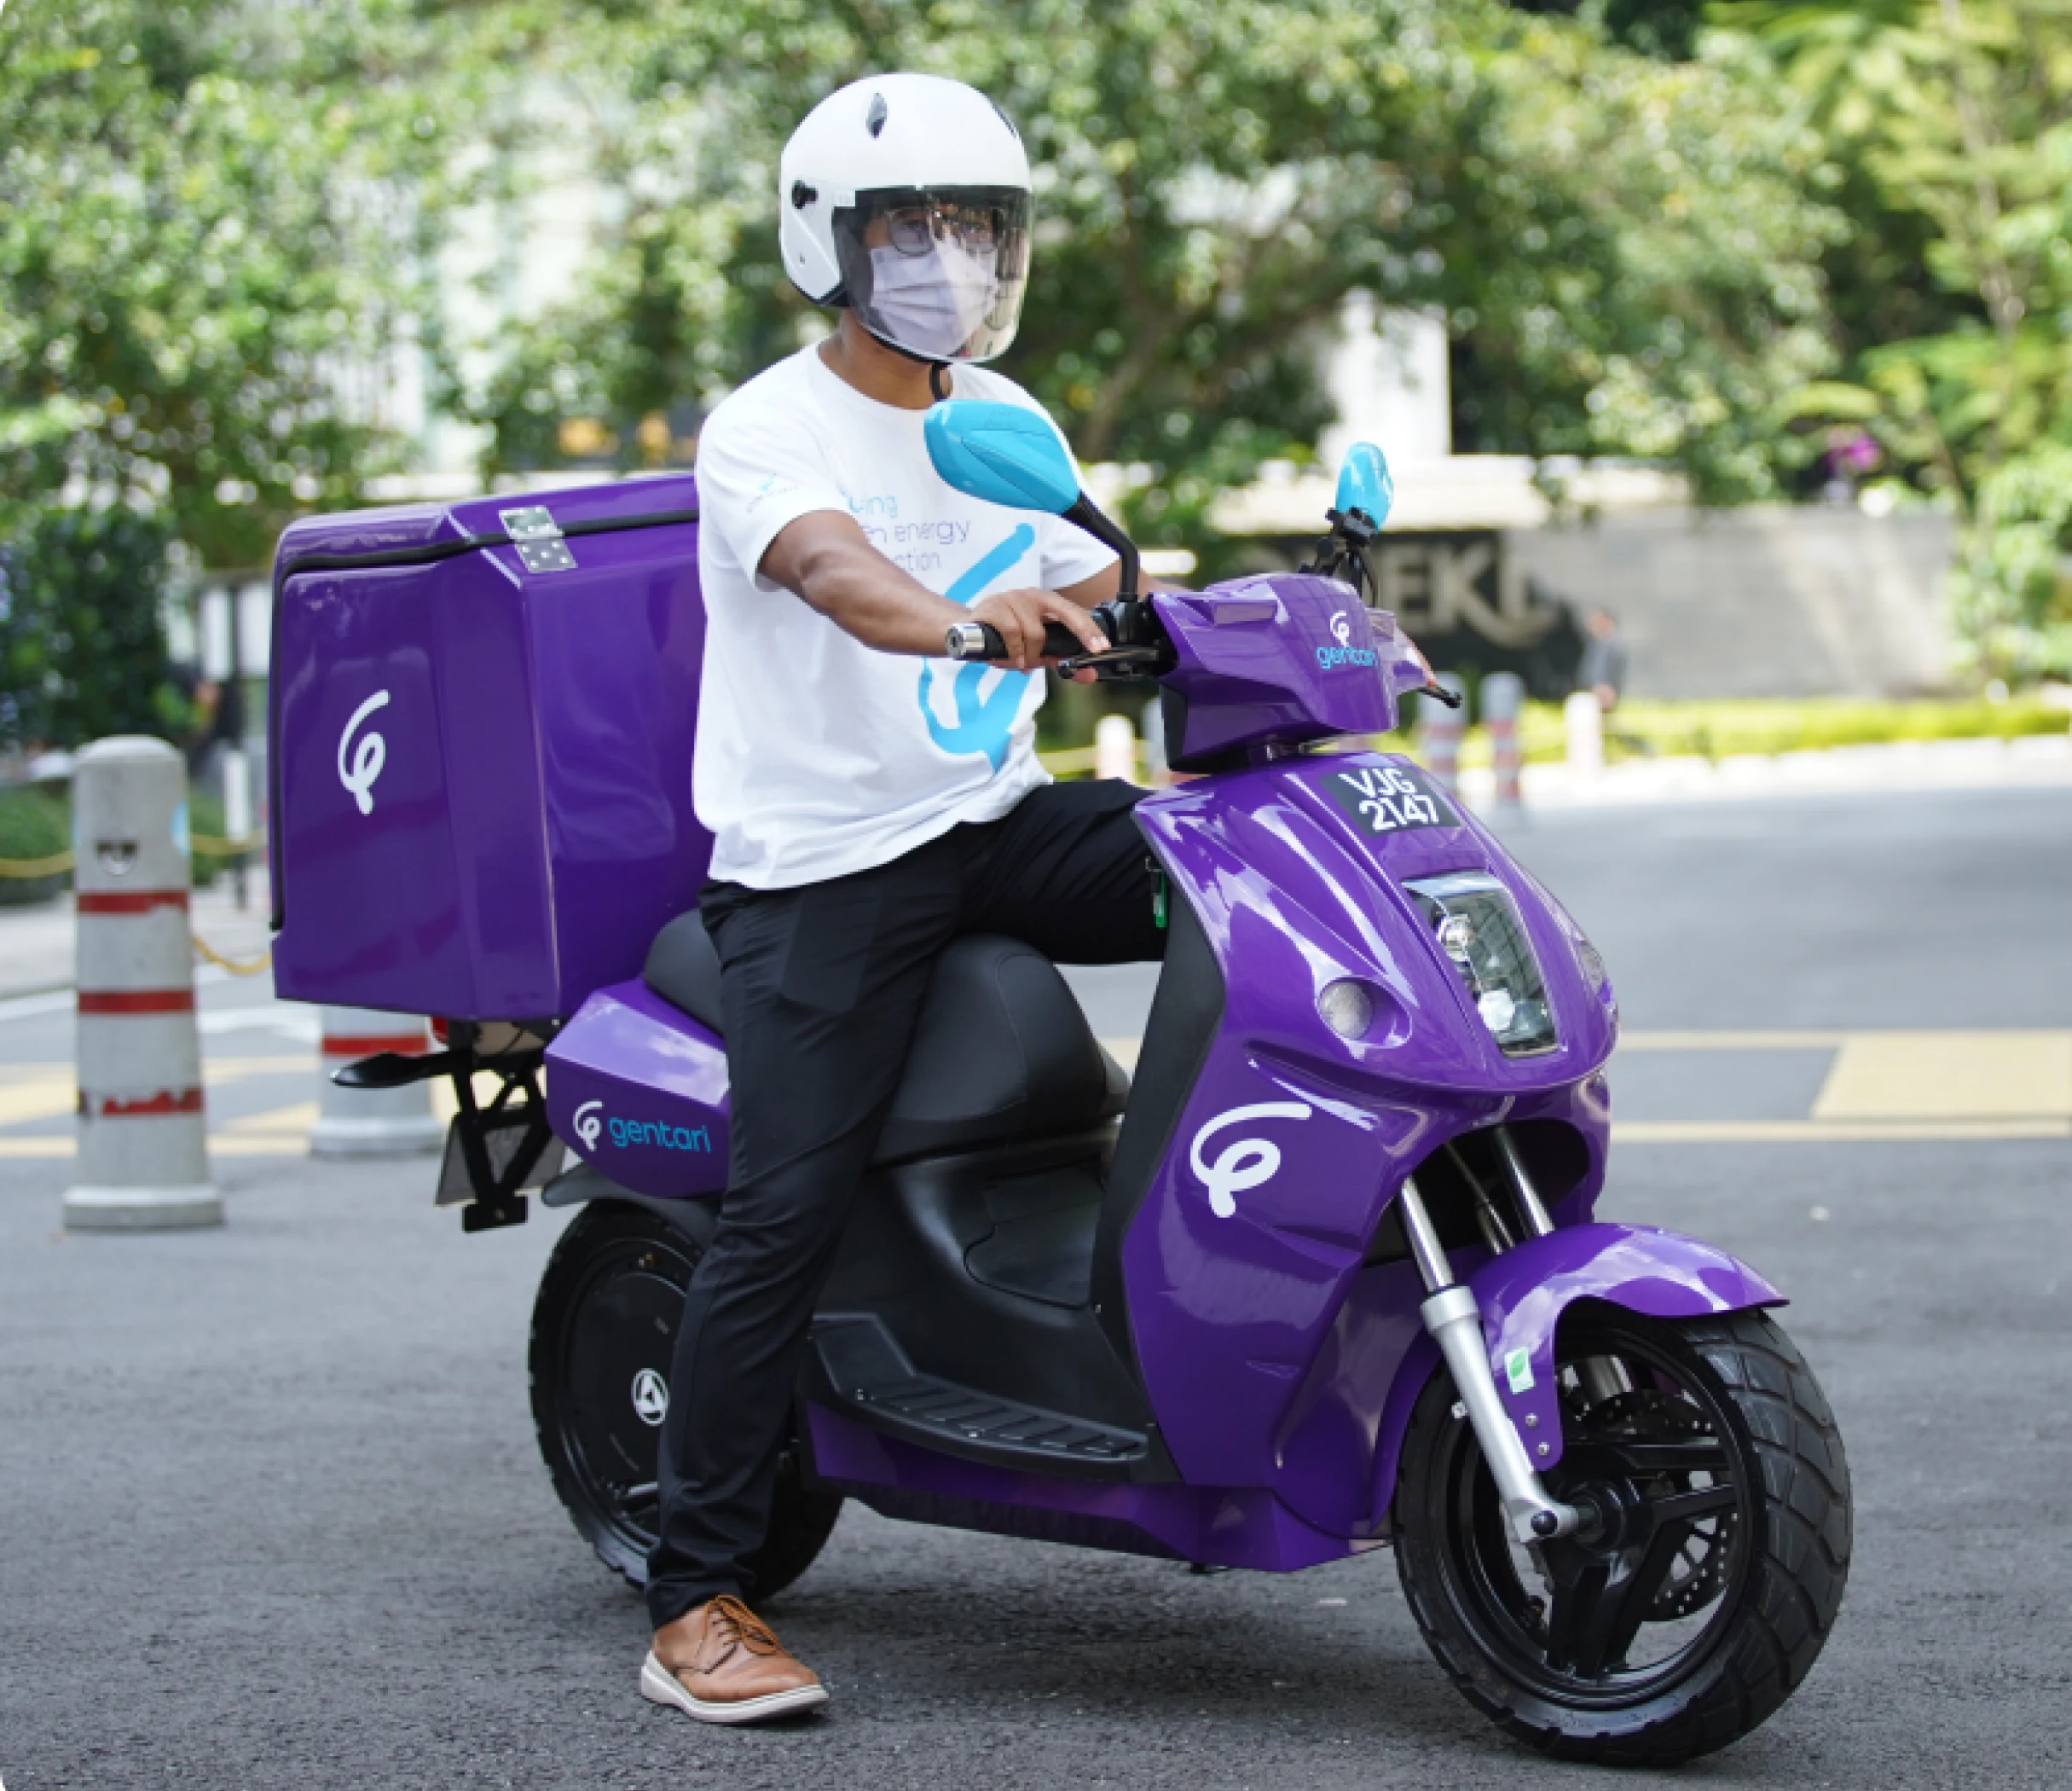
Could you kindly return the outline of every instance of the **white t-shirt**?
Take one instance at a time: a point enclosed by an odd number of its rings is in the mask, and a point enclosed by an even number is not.
[[[810,347],[769,368],[722,401],[701,431],[696,466],[701,515],[699,568],[708,625],[696,735],[693,797],[700,820],[716,836],[712,876],[757,889],[811,884],[887,863],[963,822],[997,820],[1047,778],[1033,752],[1034,715],[1045,697],[1043,675],[883,652],[863,645],[791,592],[755,572],[774,536],[801,515],[827,509],[852,514],[877,548],[929,588],[967,606],[998,588],[1071,586],[1114,561],[1112,551],[1057,517],[996,506],[956,492],[933,471],[923,441],[923,412],[883,405],[849,386]],[[985,369],[962,366],[952,372],[954,395],[1041,408],[1016,384]]]

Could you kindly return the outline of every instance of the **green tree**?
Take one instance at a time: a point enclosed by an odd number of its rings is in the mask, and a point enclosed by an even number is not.
[[[1824,366],[1818,256],[1831,223],[1809,189],[1818,146],[1762,103],[1757,57],[1740,50],[1672,67],[1609,43],[1598,19],[1530,18],[1489,0],[666,0],[636,9],[599,2],[556,61],[623,218],[583,287],[460,401],[492,431],[491,468],[553,454],[552,420],[587,409],[610,420],[628,459],[636,418],[684,398],[705,403],[816,327],[777,266],[772,210],[777,150],[797,118],[832,87],[878,68],[915,67],[965,78],[998,96],[1020,125],[1037,168],[1040,238],[1022,338],[1004,365],[1052,407],[1083,455],[1149,469],[1129,518],[1144,540],[1207,546],[1208,504],[1271,455],[1305,456],[1331,408],[1318,380],[1318,344],[1351,292],[1445,311],[1461,345],[1465,413],[1473,444],[1534,452],[1641,453],[1683,464],[1710,499],[1775,490],[1778,403]]]
[[[391,450],[379,405],[384,356],[410,340],[409,318],[422,307],[418,255],[437,216],[454,107],[435,49],[447,29],[402,0],[316,0],[287,9],[240,0],[70,0],[16,5],[0,16],[0,535],[41,508],[114,502],[159,516],[207,563],[228,566],[263,562],[281,525],[299,508],[347,502]]]
[[[1829,259],[1843,362],[1841,378],[1813,384],[1798,403],[1808,420],[1869,428],[1909,483],[1951,503],[1963,525],[1953,591],[1960,632],[1980,670],[2007,675],[2072,669],[2072,594],[2060,569],[2072,536],[2072,9],[2061,0],[1810,0],[1784,4],[1750,3],[1716,8],[1715,17],[1763,43],[1791,93],[1828,142],[1852,228]]]
[[[190,718],[188,701],[172,681],[159,622],[159,595],[165,583],[169,534],[165,522],[120,507],[42,511],[0,554],[0,746],[12,751],[33,744],[74,745],[114,733],[180,733]]]

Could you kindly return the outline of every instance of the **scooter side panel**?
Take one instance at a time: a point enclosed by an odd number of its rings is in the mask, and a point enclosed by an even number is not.
[[[724,1046],[710,1031],[634,980],[598,990],[547,1048],[547,1115],[554,1132],[582,1159],[613,1181],[640,1193],[664,1197],[710,1197],[724,1191],[727,1175],[730,1092]]]
[[[1365,1521],[1373,1473],[1356,1458],[1375,1436],[1404,1342],[1357,1350],[1357,1365],[1331,1370],[1324,1428],[1357,1446],[1286,1452],[1291,1414],[1363,1270],[1366,1252],[1404,1176],[1448,1137],[1502,1119],[1565,1109],[1589,1139],[1591,1171],[1571,1209],[1587,1211],[1602,1177],[1602,1104],[1570,1100],[1609,1056],[1612,1029],[1559,924],[1495,843],[1448,808],[1440,823],[1373,831],[1318,784],[1350,763],[1392,766],[1426,789],[1408,762],[1364,755],[1356,759],[1301,760],[1190,784],[1145,799],[1137,813],[1178,894],[1194,905],[1226,980],[1224,1022],[1156,1173],[1124,1236],[1121,1255],[1134,1341],[1155,1411],[1176,1464],[1192,1483],[1276,1487],[1294,1508],[1355,1533]],[[1502,1057],[1397,881],[1439,869],[1488,869],[1511,886],[1540,960],[1563,1043],[1536,1058]],[[1317,994],[1340,977],[1359,977],[1375,993],[1376,1017],[1363,1040],[1342,1040],[1318,1017]],[[1413,1333],[1384,1313],[1366,1331],[1406,1341]]]
[[[1363,1545],[1317,1530],[1261,1489],[1156,1484],[1105,1483],[1064,1479],[954,1458],[913,1443],[868,1429],[810,1402],[805,1407],[813,1476],[888,1516],[1195,1562],[1271,1572],[1295,1571],[1358,1552]]]

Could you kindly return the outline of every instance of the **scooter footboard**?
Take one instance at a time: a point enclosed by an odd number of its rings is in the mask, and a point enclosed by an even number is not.
[[[1479,1307],[1491,1372],[1502,1403],[1535,1469],[1551,1468],[1560,1460],[1564,1442],[1554,1362],[1555,1335],[1566,1308],[1577,1299],[1598,1299],[1650,1318],[1693,1318],[1782,1304],[1786,1296],[1757,1272],[1725,1252],[1697,1239],[1650,1227],[1595,1222],[1562,1229],[1519,1244],[1486,1262],[1467,1283]],[[1385,1407],[1376,1450],[1376,1511],[1386,1510],[1392,1498],[1402,1440],[1419,1396],[1441,1359],[1427,1336],[1406,1354]]]

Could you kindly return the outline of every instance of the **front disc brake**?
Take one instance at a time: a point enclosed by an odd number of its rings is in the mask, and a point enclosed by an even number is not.
[[[1733,1555],[1732,1542],[1738,1520],[1738,1511],[1730,1509],[1708,1520],[1710,1530],[1688,1529],[1667,1578],[1650,1604],[1646,1621],[1661,1622],[1681,1620],[1704,1608],[1720,1595]],[[1651,1388],[1622,1393],[1589,1410],[1583,1433],[1592,1443],[1662,1443],[1713,1437],[1715,1433],[1694,1406],[1675,1395]],[[1645,1498],[1693,1490],[1691,1469],[1635,1476],[1630,1483]]]

